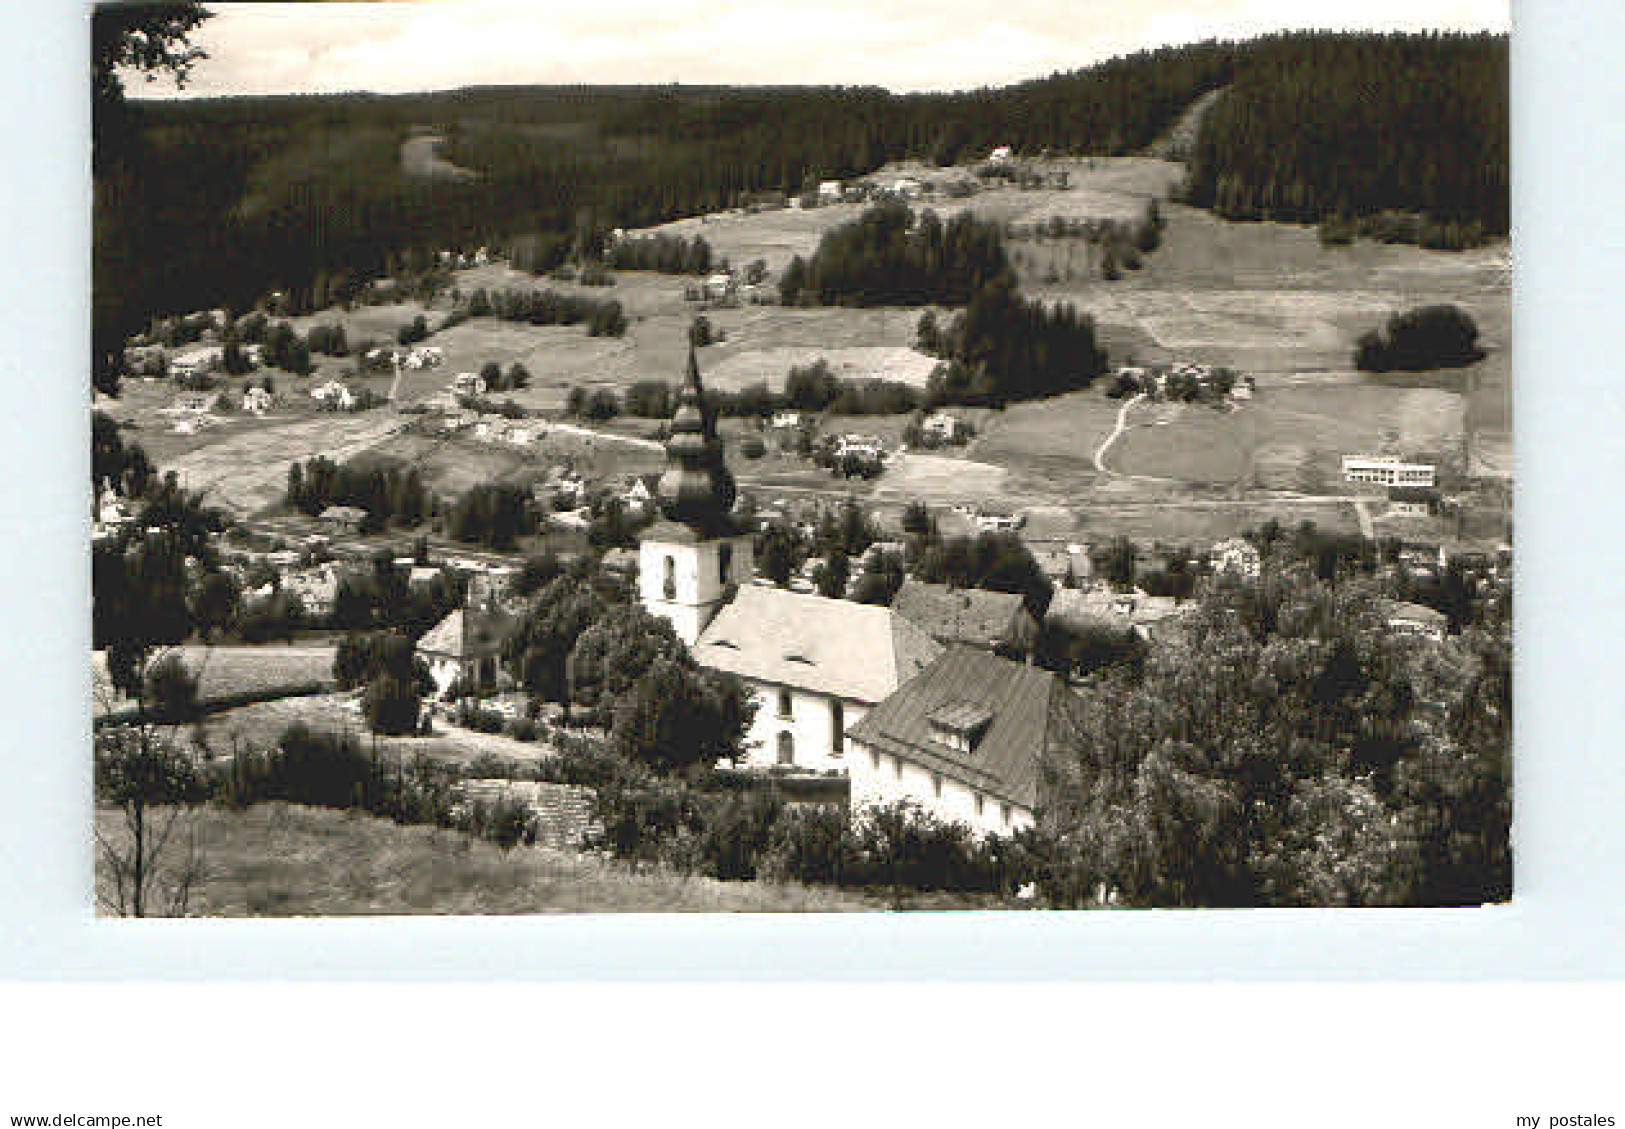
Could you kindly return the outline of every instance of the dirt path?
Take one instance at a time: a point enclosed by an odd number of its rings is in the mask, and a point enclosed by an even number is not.
[[[1104,457],[1107,451],[1123,433],[1127,427],[1127,417],[1131,409],[1146,398],[1146,393],[1137,393],[1122,405],[1117,414],[1113,430],[1102,442],[1093,454],[1093,462],[1097,472],[1103,475],[1116,476],[1116,472],[1109,470],[1104,463]],[[1140,476],[1118,476],[1122,477],[1137,478]]]
[[[590,439],[599,439],[610,442],[634,446],[644,449],[663,451],[665,446],[658,441],[629,436],[558,422],[549,422],[545,425],[548,431],[558,431]]]
[[[1359,498],[1351,499],[1358,520],[1362,535],[1367,541],[1376,541],[1376,535],[1369,499]]]

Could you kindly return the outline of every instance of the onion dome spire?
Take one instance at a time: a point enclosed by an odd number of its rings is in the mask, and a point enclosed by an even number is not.
[[[656,486],[659,503],[666,517],[704,533],[721,532],[731,526],[730,514],[737,494],[735,482],[725,463],[722,445],[715,428],[715,418],[705,401],[693,342],[690,338],[685,379],[671,423],[669,440],[666,445],[667,467]]]

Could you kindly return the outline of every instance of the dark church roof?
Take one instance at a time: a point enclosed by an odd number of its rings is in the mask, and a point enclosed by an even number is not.
[[[694,349],[691,341],[685,380],[671,424],[671,435],[666,445],[667,467],[657,483],[657,496],[661,510],[668,521],[688,527],[706,537],[736,532],[731,513],[737,494],[735,482],[725,463],[721,441],[716,432],[714,414],[705,402]]]

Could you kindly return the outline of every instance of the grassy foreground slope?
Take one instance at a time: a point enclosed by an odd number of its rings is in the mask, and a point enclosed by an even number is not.
[[[838,891],[764,882],[732,882],[632,870],[623,864],[537,847],[507,851],[457,832],[419,826],[406,827],[361,814],[269,803],[240,811],[211,806],[193,812],[205,873],[192,897],[188,913],[194,916],[290,916],[430,914],[525,914],[559,912],[751,912],[834,911],[870,908],[871,903]],[[126,844],[117,812],[97,812],[97,829],[122,849]]]

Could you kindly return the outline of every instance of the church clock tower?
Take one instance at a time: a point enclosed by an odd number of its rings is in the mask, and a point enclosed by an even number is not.
[[[679,395],[666,448],[667,466],[658,483],[656,496],[663,518],[643,532],[640,539],[640,596],[644,608],[671,621],[684,644],[691,645],[740,585],[753,576],[752,538],[731,515],[737,492],[735,482],[725,464],[722,445],[716,432],[714,415],[705,402],[693,345],[691,340],[685,383]]]

